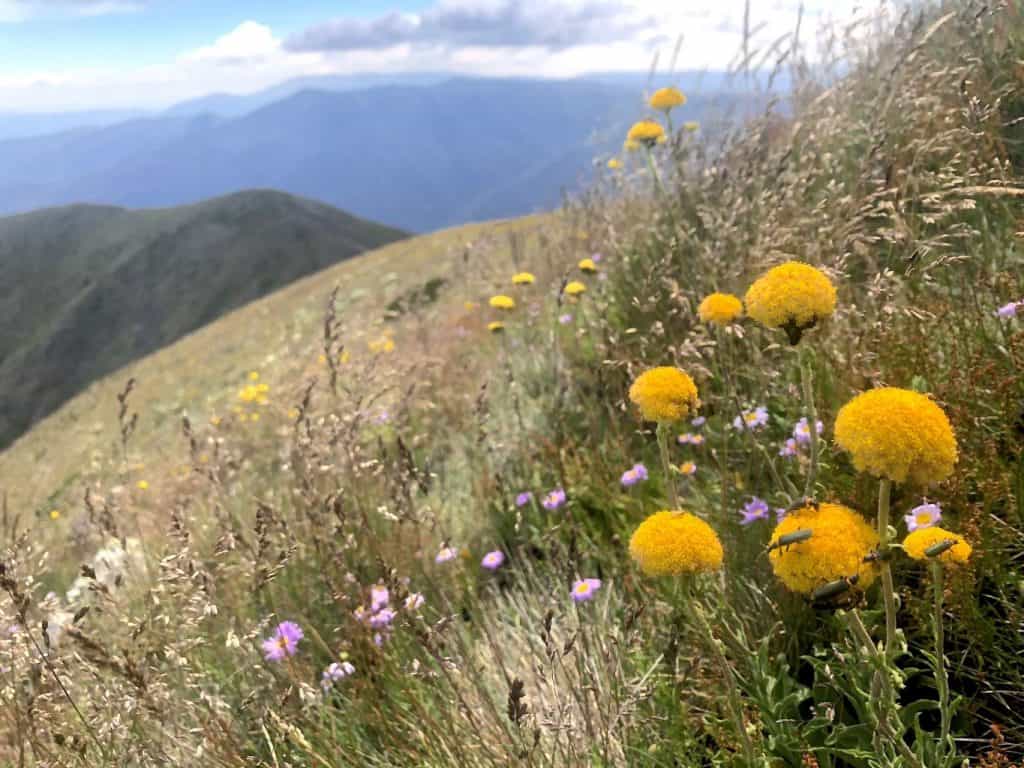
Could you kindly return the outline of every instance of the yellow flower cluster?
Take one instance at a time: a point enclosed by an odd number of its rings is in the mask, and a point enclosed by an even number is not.
[[[584,258],[578,262],[578,267],[582,272],[593,273],[597,272],[597,266],[592,258]]]
[[[239,390],[238,399],[245,403],[254,403],[258,405],[266,405],[268,402],[269,385],[262,383],[258,384],[249,384]]]
[[[686,102],[686,97],[677,87],[666,87],[658,90],[650,97],[649,104],[652,109],[667,112],[676,107],[683,106]]]
[[[793,592],[808,594],[827,583],[844,578],[858,577],[857,588],[866,588],[875,579],[875,565],[864,562],[864,558],[879,545],[878,534],[858,513],[842,505],[825,503],[818,506],[810,505],[789,514],[776,526],[771,538],[771,544],[777,544],[782,536],[808,529],[811,533],[809,538],[789,544],[781,544],[770,550],[769,557],[775,575]]]
[[[645,420],[661,423],[677,422],[695,413],[700,404],[697,389],[691,377],[683,371],[675,367],[663,366],[651,369],[640,375],[633,383],[629,391],[629,399],[638,406]]]
[[[937,526],[932,526],[924,528],[919,528],[908,535],[902,544],[907,555],[916,560],[927,560],[926,550],[935,545],[948,540],[955,543],[939,555],[939,560],[948,565],[954,565],[966,563],[973,551],[971,545],[958,534],[949,531]]]
[[[377,354],[390,353],[394,351],[395,347],[395,342],[390,336],[385,334],[375,339],[368,341],[367,345],[370,352]]]
[[[577,281],[571,281],[565,286],[564,293],[573,297],[577,296],[583,293],[587,290],[585,285],[581,282]]]
[[[524,285],[533,284],[535,281],[535,276],[529,272],[519,272],[513,276],[512,281],[514,285]]]
[[[501,310],[510,310],[514,309],[516,305],[515,301],[512,297],[505,295],[497,295],[490,298],[489,303],[490,307]]]
[[[770,328],[782,328],[786,330],[792,343],[797,343],[802,331],[831,316],[836,308],[836,291],[828,277],[818,269],[806,264],[791,261],[773,268],[754,282],[747,292],[745,298],[747,313],[753,319]]]
[[[723,326],[729,325],[743,314],[743,305],[739,298],[731,294],[720,293],[716,292],[706,296],[698,307],[698,314],[702,322],[708,322]]]
[[[879,388],[860,394],[840,409],[835,424],[835,438],[838,445],[849,453],[857,469],[878,477],[900,482],[910,479],[919,484],[938,482],[951,475],[957,458],[957,444],[950,422],[941,408],[925,395],[913,391],[894,388]]]
[[[661,124],[653,120],[645,119],[634,124],[630,129],[627,135],[627,142],[631,141],[639,145],[643,145],[650,147],[657,143],[665,141],[665,133]]]
[[[707,523],[690,513],[682,511],[660,511],[650,516],[640,524],[631,537],[629,547],[631,556],[645,574],[652,576],[680,575],[715,571],[721,568],[724,554],[721,543],[716,533]]]

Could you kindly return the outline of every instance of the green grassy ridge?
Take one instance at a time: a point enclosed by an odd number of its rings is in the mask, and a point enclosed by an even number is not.
[[[0,219],[0,262],[6,275],[0,292],[0,323],[5,329],[0,348],[0,447],[8,444],[25,429],[93,381],[298,278],[404,236],[400,231],[355,218],[329,206],[271,191],[248,191],[180,208],[131,211],[107,206],[71,206]]]

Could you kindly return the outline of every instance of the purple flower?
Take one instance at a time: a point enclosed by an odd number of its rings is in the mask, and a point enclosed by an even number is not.
[[[405,609],[412,611],[418,610],[425,602],[425,599],[421,593],[410,593],[404,601]]]
[[[380,647],[382,646],[387,638],[387,635],[378,632],[374,634],[372,639],[375,646]]]
[[[706,417],[699,416],[691,419],[691,425],[695,428],[699,428],[703,426],[706,422]]]
[[[805,444],[810,443],[810,430],[808,424],[807,418],[803,417],[796,424],[793,431],[793,436],[798,443]],[[821,435],[823,431],[824,426],[822,421],[818,420],[816,424],[817,435]]]
[[[370,617],[369,622],[370,627],[376,629],[380,629],[388,627],[396,616],[395,612],[388,608],[382,608]]]
[[[294,656],[297,651],[298,642],[304,637],[303,631],[296,623],[289,621],[284,621],[277,626],[273,635],[263,641],[262,645],[266,661],[280,661],[287,656]]]
[[[335,662],[329,665],[323,672],[321,686],[325,692],[329,690],[333,684],[355,673],[355,667],[349,662],[345,661],[340,663]]]
[[[564,490],[560,488],[551,491],[543,497],[542,505],[546,510],[553,511],[559,509],[566,501],[566,494]]]
[[[383,585],[376,585],[371,588],[370,594],[371,598],[371,611],[376,612],[387,606],[389,602],[389,592],[387,587]]]
[[[445,546],[438,553],[435,557],[435,563],[439,564],[448,562],[452,560],[457,556],[457,552],[453,547]]]
[[[911,509],[910,513],[904,516],[908,531],[912,532],[922,528],[926,528],[935,525],[941,520],[942,516],[940,505],[936,503],[927,503]]]
[[[502,565],[505,560],[504,554],[499,550],[488,552],[481,561],[481,566],[486,569],[493,571],[498,569]]]
[[[602,585],[601,579],[587,578],[586,579],[578,580],[574,582],[571,593],[572,599],[576,602],[585,602],[591,600],[594,596],[596,592]]]
[[[602,262],[601,261],[603,257],[601,253],[597,252],[596,252],[592,254],[591,259],[596,263]]]
[[[528,504],[532,501],[533,497],[532,492],[528,491],[523,491],[516,496],[516,506],[520,508]]]
[[[750,411],[745,411],[734,419],[733,424],[734,428],[740,430],[744,429],[757,430],[767,425],[769,417],[768,410],[762,406]]]
[[[786,509],[781,507],[775,509],[776,518],[777,522],[781,522],[787,515],[788,513]]]
[[[678,436],[678,442],[681,444],[689,444],[698,447],[704,444],[705,440],[704,435],[697,433],[686,433]]]
[[[741,525],[748,525],[757,520],[766,519],[768,516],[769,508],[767,503],[758,497],[754,496],[745,504],[741,513],[743,517],[741,521]]]
[[[560,315],[558,319],[559,323],[565,325],[571,323],[573,319],[573,315],[570,313],[566,313],[561,315]]]
[[[779,456],[790,458],[798,455],[799,451],[797,440],[794,438],[788,438],[779,451]]]
[[[641,463],[637,463],[630,469],[623,473],[621,477],[621,484],[625,487],[630,487],[640,482],[648,479],[648,472],[645,466]]]
[[[1020,301],[1016,302],[1011,302],[999,308],[996,313],[1001,318],[1008,319],[1016,316],[1018,311],[1024,306],[1024,301]]]

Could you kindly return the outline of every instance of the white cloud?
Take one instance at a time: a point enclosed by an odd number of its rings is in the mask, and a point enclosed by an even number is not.
[[[146,0],[0,0],[0,23],[19,23],[32,18],[43,17],[82,16],[97,16],[138,11],[144,8]]]
[[[245,21],[230,32],[218,38],[213,44],[184,54],[178,59],[185,62],[215,61],[226,62],[242,62],[258,59],[264,59],[279,53],[282,47],[281,41],[274,37],[271,28],[253,21]]]

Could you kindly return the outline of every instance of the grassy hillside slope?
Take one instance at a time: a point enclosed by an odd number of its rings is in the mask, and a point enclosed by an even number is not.
[[[0,447],[92,381],[195,330],[231,310],[334,263],[402,237],[403,233],[354,217],[325,205],[271,191],[252,191],[176,209],[130,211],[113,207],[73,206],[0,219],[0,264],[5,276],[0,289],[0,417]]]

